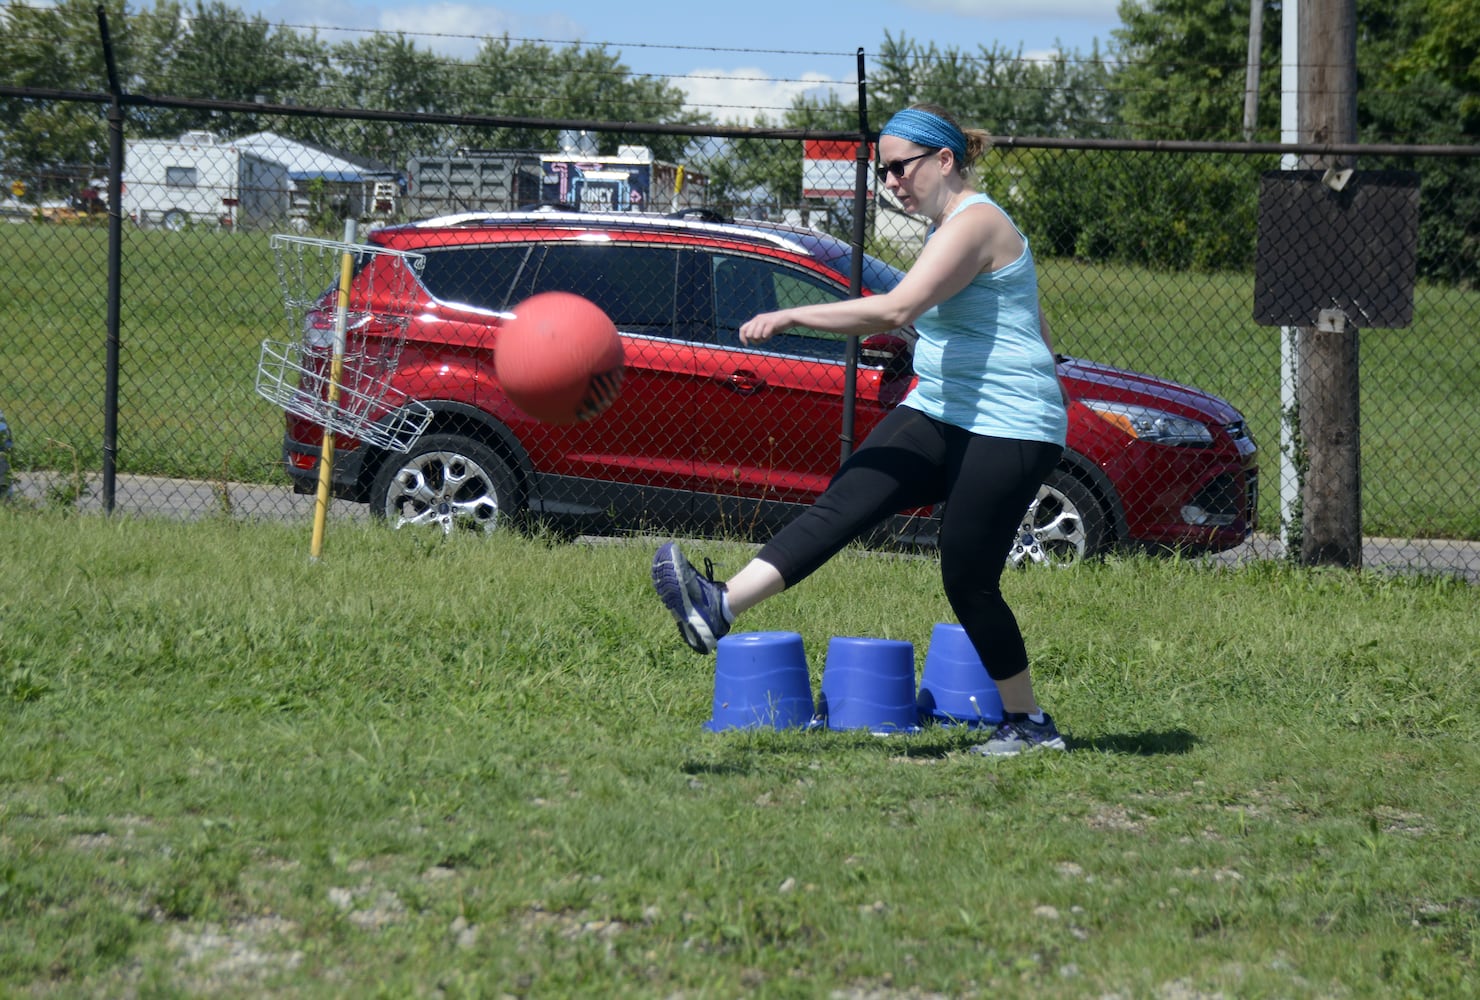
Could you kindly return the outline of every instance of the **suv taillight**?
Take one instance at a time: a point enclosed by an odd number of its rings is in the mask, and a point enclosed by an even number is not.
[[[334,341],[335,318],[332,312],[312,310],[306,313],[304,318],[303,341],[305,347],[309,349],[325,349],[332,348]]]

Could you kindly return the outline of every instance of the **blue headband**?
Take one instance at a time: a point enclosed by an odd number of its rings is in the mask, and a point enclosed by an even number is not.
[[[892,135],[928,148],[936,149],[945,148],[952,150],[958,161],[964,161],[966,154],[966,139],[964,133],[949,121],[931,112],[908,107],[892,116],[881,131],[881,135]]]

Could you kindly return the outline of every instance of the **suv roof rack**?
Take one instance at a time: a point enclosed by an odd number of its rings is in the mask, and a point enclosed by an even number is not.
[[[667,213],[666,217],[671,219],[692,220],[721,223],[729,223],[735,220],[711,209],[695,207],[690,207]]]
[[[603,227],[692,231],[719,234],[752,242],[762,242],[800,253],[808,253],[808,249],[798,240],[807,230],[755,222],[738,222],[706,209],[686,209],[667,214],[636,212],[587,212],[576,209],[560,210],[552,206],[498,211],[466,212],[420,220],[406,224],[410,228],[443,228],[506,224],[568,225],[582,227]]]
[[[543,201],[520,206],[518,212],[557,212],[578,213],[582,211],[579,206],[557,201]]]

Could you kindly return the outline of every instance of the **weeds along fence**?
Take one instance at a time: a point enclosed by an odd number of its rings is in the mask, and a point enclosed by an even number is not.
[[[856,169],[860,134],[422,116],[192,102],[211,111],[211,129],[162,140],[135,135],[129,113],[118,114],[124,160],[116,205],[108,197],[109,159],[43,171],[0,163],[7,188],[0,246],[10,270],[0,295],[0,410],[12,431],[19,493],[44,501],[186,516],[304,517],[284,470],[284,413],[253,392],[260,344],[289,334],[270,235],[340,236],[347,218],[367,229],[442,215],[560,204],[788,221],[854,239],[877,258],[904,268],[920,251],[926,223],[898,210],[872,176]],[[1478,152],[1385,149],[1360,165],[1412,172],[1417,212],[1351,232],[1329,232],[1291,258],[1261,259],[1261,190],[1289,150],[1003,140],[980,167],[980,182],[1026,230],[1039,263],[1041,294],[1058,352],[1188,384],[1227,401],[1242,413],[1259,448],[1258,531],[1249,546],[1277,555],[1299,512],[1298,478],[1306,463],[1292,383],[1303,376],[1289,326],[1268,307],[1268,285],[1297,271],[1356,267],[1358,287],[1344,314],[1359,343],[1359,422],[1345,429],[1360,445],[1360,513],[1367,563],[1473,575],[1480,571],[1480,393],[1480,239],[1476,190],[1460,182]],[[1395,253],[1417,277],[1407,313],[1366,322],[1385,271],[1360,268]],[[679,412],[647,429],[650,450],[676,458],[701,452],[699,415]],[[838,437],[841,427],[766,427],[779,466],[790,443]],[[493,273],[467,273],[451,283],[490,308],[505,308]],[[28,97],[107,111],[107,94]],[[118,226],[116,318],[110,317],[110,224]],[[344,502],[330,516],[361,516],[364,506]],[[109,385],[109,353],[117,353],[116,385]]]

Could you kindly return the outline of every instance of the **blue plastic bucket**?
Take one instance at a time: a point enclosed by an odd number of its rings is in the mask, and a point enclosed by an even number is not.
[[[945,725],[994,726],[1002,720],[1003,710],[996,684],[991,678],[962,626],[954,623],[937,623],[933,629],[916,701],[920,718]]]
[[[775,728],[779,730],[811,726],[814,715],[814,703],[802,637],[796,632],[749,632],[726,635],[717,644],[712,718],[703,726],[712,733],[731,729]]]
[[[908,641],[852,637],[835,637],[830,640],[824,668],[817,714],[826,717],[828,729],[837,730],[864,729],[879,735],[902,732],[915,732],[919,729],[915,695],[914,646]]]

